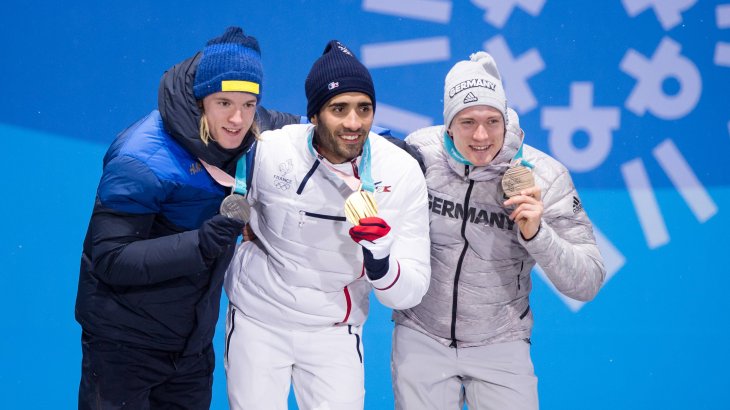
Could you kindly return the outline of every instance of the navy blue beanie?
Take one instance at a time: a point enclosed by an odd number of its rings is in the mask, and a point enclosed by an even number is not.
[[[338,41],[332,40],[327,44],[321,57],[315,61],[305,81],[305,92],[307,99],[307,117],[311,118],[317,114],[325,103],[335,96],[347,92],[362,92],[370,97],[375,109],[375,94],[373,82],[368,70],[354,55],[347,47]]]
[[[254,37],[245,35],[242,29],[238,27],[229,27],[221,36],[208,41],[201,58],[195,76],[193,90],[195,98],[201,100],[208,95],[221,91],[241,91],[255,94],[260,101],[263,76],[263,70],[260,50],[258,42]]]

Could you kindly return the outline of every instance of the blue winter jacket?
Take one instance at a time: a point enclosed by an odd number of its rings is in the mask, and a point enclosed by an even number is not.
[[[212,142],[206,146],[198,137],[199,108],[192,93],[192,85],[200,54],[172,68],[162,76],[157,109],[121,133],[111,145],[103,160],[103,171],[83,248],[75,317],[86,333],[128,345],[189,355],[201,352],[211,344],[218,316],[224,273],[233,253],[233,246],[215,260],[205,260],[199,248],[199,229],[203,222],[217,214],[221,201],[228,192],[210,177],[197,158],[203,159],[233,175],[236,161],[254,144],[253,134],[249,134],[239,149],[227,150]],[[262,131],[301,121],[300,117],[258,108],[257,121]]]

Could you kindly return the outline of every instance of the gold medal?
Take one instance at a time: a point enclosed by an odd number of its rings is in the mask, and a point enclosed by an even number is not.
[[[372,192],[360,190],[352,194],[346,199],[344,208],[346,217],[349,222],[354,225],[359,225],[360,219],[375,216],[378,214],[378,209]]]
[[[532,173],[528,167],[523,166],[510,167],[505,173],[502,179],[502,187],[504,192],[507,197],[512,197],[519,194],[523,190],[535,186],[535,182]]]

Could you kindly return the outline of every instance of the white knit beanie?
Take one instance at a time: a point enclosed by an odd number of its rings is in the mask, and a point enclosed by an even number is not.
[[[444,126],[450,127],[452,120],[461,110],[473,106],[490,106],[500,111],[506,124],[508,120],[507,112],[507,102],[499,71],[492,56],[482,50],[471,55],[470,60],[457,62],[448,73],[445,80],[444,95]]]

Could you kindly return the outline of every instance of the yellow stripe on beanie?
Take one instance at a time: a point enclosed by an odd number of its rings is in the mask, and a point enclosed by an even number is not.
[[[248,81],[232,80],[225,80],[221,82],[221,91],[235,91],[246,92],[258,95],[260,91],[260,84]]]

